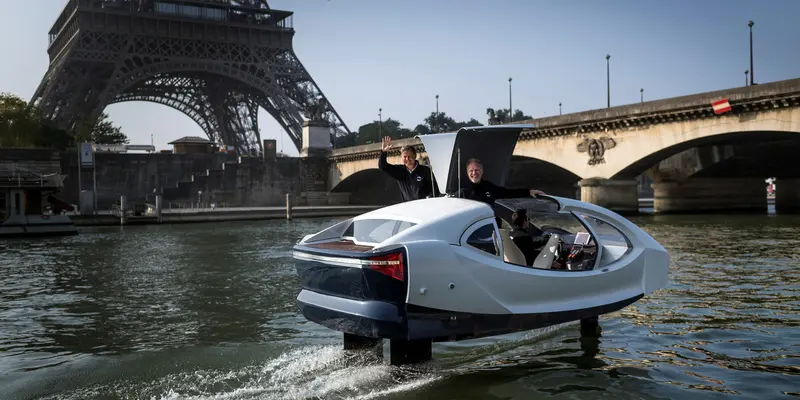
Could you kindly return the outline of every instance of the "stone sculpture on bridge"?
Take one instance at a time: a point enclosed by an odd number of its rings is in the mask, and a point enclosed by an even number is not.
[[[580,152],[588,152],[590,158],[588,162],[589,165],[594,165],[602,163],[605,163],[604,154],[607,149],[615,148],[616,142],[611,138],[606,136],[599,139],[595,139],[585,138],[584,141],[578,144],[576,149]]]
[[[327,110],[327,106],[326,102],[324,98],[317,98],[309,101],[304,113],[306,117],[310,121],[318,122],[322,121],[326,121],[324,114]]]

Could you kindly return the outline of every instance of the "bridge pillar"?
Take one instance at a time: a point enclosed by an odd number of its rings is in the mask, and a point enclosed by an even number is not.
[[[349,204],[349,193],[338,193],[334,195],[328,192],[331,163],[328,158],[332,150],[330,138],[330,126],[327,121],[311,120],[303,122],[302,137],[302,147],[300,152],[301,164],[301,189],[300,198],[297,202],[298,205],[318,206],[331,205],[344,205]]]
[[[766,185],[763,178],[691,178],[684,182],[656,182],[652,184],[654,191],[654,213],[698,213],[721,212],[758,212],[767,213]]]
[[[598,178],[592,178],[579,181],[579,185],[581,189],[581,201],[592,203],[611,210],[621,214],[633,214],[639,212],[637,185],[639,181],[633,180],[614,180]]]
[[[330,129],[327,121],[318,121],[310,120],[304,122],[302,126],[302,146],[300,153],[300,158],[313,157],[327,157],[332,150],[330,135]]]
[[[800,179],[778,179],[776,183],[775,200],[775,211],[779,214],[800,214]]]

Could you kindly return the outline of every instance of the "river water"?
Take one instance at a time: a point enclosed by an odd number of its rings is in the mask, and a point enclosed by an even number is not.
[[[800,396],[800,217],[766,216],[648,216],[632,218],[671,251],[670,286],[615,314],[601,317],[602,338],[582,339],[575,324],[494,338],[434,345],[434,361],[420,368],[397,368],[361,355],[342,352],[340,334],[306,321],[294,306],[299,284],[288,252],[297,239],[331,224],[335,219],[321,219],[159,226],[89,228],[70,238],[0,241],[0,399],[343,399],[525,399],[536,398],[691,399],[739,398],[764,399]]]

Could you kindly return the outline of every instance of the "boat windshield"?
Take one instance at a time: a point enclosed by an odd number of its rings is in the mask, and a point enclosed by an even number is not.
[[[363,219],[354,221],[348,227],[342,235],[342,239],[351,240],[356,243],[373,244],[378,244],[394,236],[403,231],[416,225],[415,223],[400,220],[386,219]]]

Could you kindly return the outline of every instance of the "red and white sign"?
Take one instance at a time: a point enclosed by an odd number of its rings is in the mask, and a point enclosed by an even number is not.
[[[715,114],[720,114],[731,111],[731,107],[729,101],[726,99],[722,99],[711,103]]]

